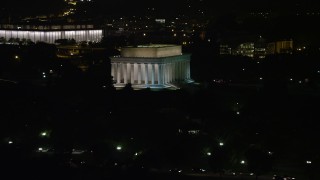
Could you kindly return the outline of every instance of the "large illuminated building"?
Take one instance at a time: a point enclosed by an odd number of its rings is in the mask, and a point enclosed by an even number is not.
[[[61,39],[73,39],[77,42],[85,41],[98,42],[102,39],[103,35],[103,29],[97,29],[92,25],[18,25],[2,24],[0,27],[0,37],[4,38],[8,41],[11,39],[18,39],[22,40],[23,39],[30,40],[34,42],[39,42],[37,41],[54,44],[56,40]]]
[[[190,54],[182,54],[182,47],[177,45],[165,45],[156,44],[152,45],[141,45],[134,47],[125,47],[121,49],[121,56],[111,57],[111,74],[115,82],[116,82],[115,87],[123,87],[130,82],[133,88],[164,88],[173,86],[177,82],[182,83],[191,81],[190,70]]]

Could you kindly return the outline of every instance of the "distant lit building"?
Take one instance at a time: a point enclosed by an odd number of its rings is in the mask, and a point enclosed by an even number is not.
[[[267,46],[267,54],[292,54],[293,50],[293,42],[292,40],[288,40],[286,41],[280,41],[269,43]]]
[[[232,54],[232,50],[230,46],[229,48],[229,46],[225,44],[221,44],[220,47],[220,55],[231,55]]]
[[[155,19],[155,23],[156,22],[160,24],[165,24],[166,23],[166,19]]]
[[[121,49],[121,55],[116,57],[111,57],[111,74],[116,82],[115,87],[123,87],[130,82],[134,88],[144,88],[148,87],[153,88],[161,88],[170,87],[175,82],[191,82],[190,65],[190,54],[182,54],[182,47],[177,45],[166,45],[156,44],[154,45],[141,45],[134,47],[125,47]]]
[[[254,52],[255,48],[253,47],[255,47],[253,42],[249,42],[241,44],[240,44],[236,50],[236,55],[240,55],[252,58],[254,57]]]
[[[266,43],[264,37],[263,39],[261,35],[256,42],[254,44],[254,58],[258,60],[260,59],[264,59],[266,56]]]
[[[102,40],[103,34],[103,29],[97,29],[92,25],[16,25],[4,24],[0,26],[0,37],[4,37],[7,41],[10,39],[21,39],[19,40],[26,39],[35,42],[55,43],[56,40],[61,39],[73,39],[77,42],[85,41],[98,42]]]
[[[259,47],[255,48],[254,55],[255,59],[264,59],[266,56],[266,48],[262,47],[258,48]]]
[[[82,47],[84,46],[78,45],[60,45],[58,46],[57,47],[57,57],[64,59],[76,58],[80,58],[86,55],[94,52],[95,53],[101,53],[105,51],[105,48],[96,48],[88,46]]]

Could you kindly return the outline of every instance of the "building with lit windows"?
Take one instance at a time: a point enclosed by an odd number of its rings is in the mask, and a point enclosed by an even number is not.
[[[255,41],[254,46],[254,57],[256,60],[265,59],[266,55],[266,40],[261,36]]]
[[[232,53],[232,49],[233,48],[229,47],[229,45],[225,44],[221,44],[220,47],[220,55],[231,55]]]
[[[254,52],[255,48],[253,47],[255,47],[253,42],[250,42],[246,43],[240,44],[236,50],[235,54],[238,55],[244,56],[252,58],[254,57]]]
[[[6,39],[7,41],[11,39],[18,39],[22,40],[23,39],[30,40],[33,42],[39,42],[37,41],[53,44],[56,40],[61,39],[73,39],[77,42],[85,41],[98,42],[102,40],[103,34],[103,29],[97,29],[92,25],[18,25],[2,24],[0,27],[0,36]]]
[[[293,50],[293,41],[291,40],[287,40],[285,41],[278,41],[270,43],[267,46],[267,54],[292,54]]]
[[[182,47],[177,45],[155,44],[153,45],[141,45],[134,47],[125,47],[121,49],[121,55],[116,57],[111,57],[111,74],[115,82],[115,87],[123,87],[130,82],[133,88],[162,88],[171,87],[176,82],[191,82],[190,65],[190,54],[182,54]]]

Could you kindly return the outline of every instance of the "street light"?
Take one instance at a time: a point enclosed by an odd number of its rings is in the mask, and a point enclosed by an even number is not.
[[[212,155],[211,152],[207,152],[207,155],[210,156]]]
[[[219,143],[220,146],[224,146],[224,143],[222,142]]]
[[[43,137],[47,137],[49,135],[47,131],[44,131],[40,133],[40,136]]]
[[[123,148],[119,145],[115,148],[119,151],[123,150],[121,149]]]
[[[244,164],[245,164],[245,161],[243,160],[239,163]]]

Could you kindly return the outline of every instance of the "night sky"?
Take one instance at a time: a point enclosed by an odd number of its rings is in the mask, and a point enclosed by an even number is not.
[[[246,12],[254,10],[278,10],[276,11],[295,9],[311,9],[318,8],[319,1],[311,0],[292,0],[289,2],[286,0],[240,0],[242,1],[234,0],[225,0],[221,1],[205,0],[197,4],[204,7],[209,10],[213,14],[222,14],[232,12],[239,13]],[[188,2],[200,1],[202,0],[133,0],[118,0],[114,1],[104,0],[96,0],[95,8],[102,13],[108,14],[112,14],[121,12],[121,11],[125,14],[133,14],[139,12],[147,7],[156,7],[160,13],[174,12],[178,12],[181,7],[187,6]],[[63,7],[63,0],[5,0],[3,4],[11,13],[18,14],[20,13],[25,14],[49,13],[56,12],[59,8]]]

